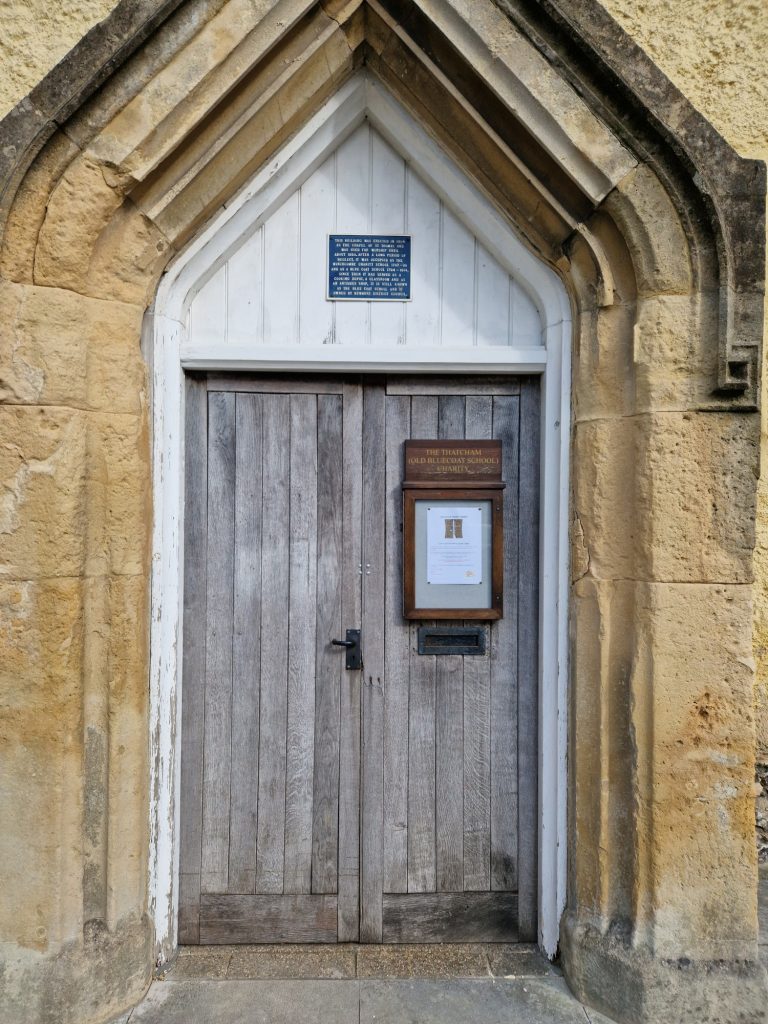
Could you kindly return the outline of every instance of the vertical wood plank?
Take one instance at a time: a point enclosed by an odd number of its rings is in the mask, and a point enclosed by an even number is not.
[[[327,344],[333,342],[333,303],[326,300],[326,277],[328,234],[334,232],[335,206],[335,162],[333,154],[317,169],[301,187],[300,234],[300,247],[299,342],[303,345]]]
[[[227,344],[235,344],[262,343],[263,317],[262,303],[263,297],[263,276],[264,270],[262,262],[263,240],[263,228],[259,228],[230,258],[227,265]]]
[[[402,483],[404,456],[403,442],[410,436],[410,397],[387,397],[386,404],[386,598],[385,621],[386,653],[386,680],[384,722],[384,825],[383,848],[383,892],[407,892],[408,748],[409,662],[410,631],[408,622],[403,619],[402,568]]]
[[[440,258],[440,244],[442,204],[434,192],[409,169],[407,175],[407,231],[413,235],[412,250],[412,301],[406,304],[406,339],[408,344],[426,347],[438,345],[440,341],[441,275]]]
[[[360,855],[361,673],[344,670],[344,660],[340,655],[339,666],[341,684],[340,729],[339,862],[338,903],[338,937],[341,942],[357,942],[360,934]],[[342,625],[347,629],[362,623],[362,588],[360,570],[362,559],[362,388],[356,384],[345,384],[343,392],[343,561],[342,588]]]
[[[504,618],[493,625],[491,656],[491,889],[498,891],[513,891],[517,889],[518,825],[517,703],[518,699],[518,563],[519,541],[518,531],[519,513],[518,497],[519,479],[519,398],[498,398],[494,400],[493,435],[502,441],[502,471],[506,486],[504,493]]]
[[[224,341],[226,337],[227,317],[227,267],[222,265],[203,286],[194,298],[190,307],[190,339],[195,343],[201,344]]]
[[[269,599],[262,602],[260,672],[261,689],[256,880],[255,889],[258,894],[282,893],[283,889],[288,640],[289,580],[289,481],[290,395],[269,394],[262,397],[263,419],[262,579],[269,588]]]
[[[265,261],[264,276],[264,342],[269,345],[294,344],[298,342],[299,295],[299,191],[287,198],[265,223],[265,253],[270,254]]]
[[[471,344],[474,335],[475,253],[475,240],[473,234],[445,207],[443,213],[443,235],[441,256],[443,272],[441,316],[441,345],[446,346],[459,346]]]
[[[436,795],[436,887],[438,891],[459,891],[463,889],[463,716],[464,658],[460,655],[436,657],[435,791]],[[463,439],[465,435],[465,398],[457,395],[445,395],[439,397],[439,437],[445,439]]]
[[[532,347],[543,344],[542,323],[540,315],[530,296],[517,282],[512,281],[512,311],[514,319],[512,332],[514,345],[522,347]]]
[[[363,633],[362,781],[362,859],[360,939],[364,942],[380,942],[382,934],[383,726],[383,710],[385,682],[384,631],[386,562],[385,557],[385,472],[383,445],[385,434],[385,388],[380,385],[369,385],[364,389],[363,450]]]
[[[232,665],[235,461],[235,395],[212,392],[209,396],[208,468],[207,607],[206,668],[201,892],[222,892],[227,890],[230,804]]]
[[[490,657],[464,658],[464,889],[482,891],[490,889],[490,698],[491,682]],[[467,437],[486,439],[490,437],[492,425],[490,399],[479,397],[467,398]],[[495,641],[497,623],[489,627],[492,648]]]
[[[404,159],[391,148],[377,132],[370,130],[370,158],[371,198],[370,229],[371,233],[394,234],[403,232],[405,220],[405,180],[406,168]],[[404,304],[397,302],[372,302],[369,307],[370,325],[370,342],[383,346],[403,344],[405,331],[404,314]]]
[[[180,861],[179,942],[199,943],[199,912],[202,824],[202,790],[205,686],[207,495],[207,396],[205,380],[188,378],[186,384],[184,580],[182,734],[180,804]]]
[[[417,652],[417,637],[418,623],[411,626],[409,717],[408,824],[408,892],[432,892],[435,888],[435,691],[436,660],[434,656],[420,656]],[[411,401],[411,437],[434,440],[438,434],[438,396],[414,396]]]
[[[366,233],[369,229],[370,205],[370,177],[369,126],[366,121],[336,150],[336,232],[341,233]],[[370,303],[361,301],[333,302],[335,318],[335,341],[339,344],[362,344],[368,342],[370,334]]]
[[[479,244],[477,264],[477,345],[509,345],[509,317],[510,313],[509,292],[509,275],[485,248]]]
[[[300,394],[290,396],[290,464],[289,623],[286,762],[285,845],[283,893],[308,894],[311,890],[315,699],[315,624],[317,568],[317,399],[314,395]]]
[[[340,755],[340,693],[344,659],[339,649],[331,646],[331,638],[342,637],[341,600],[343,553],[343,411],[341,395],[319,395],[318,400],[318,512],[316,632],[316,680],[312,876],[312,893],[335,894],[338,888],[338,846]]]
[[[537,841],[538,700],[538,599],[539,577],[539,496],[540,394],[538,380],[525,381],[520,397],[519,522],[518,626],[519,630],[518,669],[519,686],[518,699],[518,775],[520,788],[518,811],[519,846],[519,926],[521,941],[535,941],[538,929],[537,914]]]
[[[235,516],[233,671],[232,706],[232,762],[229,852],[229,893],[252,893],[255,883],[259,726],[260,628],[262,589],[261,578],[262,432],[260,395],[243,394],[236,397]]]

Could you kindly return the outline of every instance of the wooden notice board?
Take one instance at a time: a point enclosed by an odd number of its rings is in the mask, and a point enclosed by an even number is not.
[[[405,444],[403,495],[403,555],[404,617],[410,619],[460,619],[493,620],[503,617],[503,511],[502,448],[500,440],[407,440]]]

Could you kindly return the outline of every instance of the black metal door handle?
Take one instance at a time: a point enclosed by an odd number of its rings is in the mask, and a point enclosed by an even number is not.
[[[345,666],[347,670],[358,670],[362,668],[361,633],[360,629],[346,629],[346,637],[344,640],[334,639],[330,640],[332,645],[342,647],[346,649]]]

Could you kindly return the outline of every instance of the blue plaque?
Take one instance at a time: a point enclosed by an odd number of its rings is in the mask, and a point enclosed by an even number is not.
[[[401,301],[408,301],[411,297],[411,235],[330,234],[329,238],[328,259],[328,287],[327,296],[329,300]]]

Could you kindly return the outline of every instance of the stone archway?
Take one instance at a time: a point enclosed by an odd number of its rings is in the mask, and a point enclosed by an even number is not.
[[[559,270],[580,319],[574,351],[569,894],[562,934],[567,975],[581,997],[629,1020],[703,1018],[734,992],[759,1020],[764,982],[756,965],[751,808],[751,557],[758,429],[755,411],[764,261],[754,224],[763,222],[764,178],[759,165],[739,160],[595,5],[566,3],[360,2],[201,3],[121,5],[95,41],[101,48],[97,75],[73,75],[77,54],[6,123],[2,299],[14,334],[4,378],[12,461],[3,558],[15,583],[7,603],[15,663],[25,686],[14,693],[9,736],[33,785],[13,784],[11,818],[36,825],[14,836],[11,861],[20,871],[9,908],[17,941],[10,996],[21,1020],[52,1013],[62,978],[73,985],[72,1019],[92,1018],[137,996],[150,971],[152,936],[146,909],[146,775],[149,536],[148,387],[140,345],[141,319],[166,264],[354,71],[364,64],[472,177],[535,252]],[[29,846],[39,850],[34,872],[25,871]],[[39,992],[33,1010],[22,989]]]

